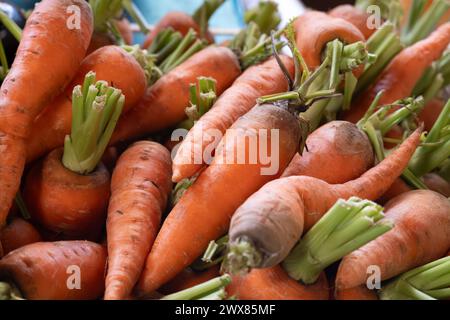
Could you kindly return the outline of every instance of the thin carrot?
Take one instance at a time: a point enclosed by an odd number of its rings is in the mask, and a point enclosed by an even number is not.
[[[0,241],[4,251],[4,255],[14,250],[29,244],[42,241],[41,236],[34,226],[29,222],[21,218],[13,218],[9,224],[3,229],[0,237]]]
[[[63,241],[59,242],[40,242],[27,245],[12,252],[0,260],[0,279],[5,282],[0,282],[0,295],[6,299],[19,299],[23,298],[33,300],[84,300],[97,299],[102,295],[104,288],[104,276],[106,261],[106,249],[98,244],[86,241]]]
[[[368,276],[367,269],[370,265],[378,266],[382,280],[388,279],[412,268],[439,258],[445,255],[450,245],[450,204],[447,198],[432,191],[422,190],[416,190],[404,194],[394,199],[386,205],[386,216],[395,222],[394,229],[345,257],[340,264],[336,280],[336,290],[351,288],[365,283]]]
[[[107,230],[108,252],[108,268],[106,280],[105,300],[125,299],[129,296],[143,268],[147,254],[150,250],[158,230],[162,214],[164,210],[172,187],[171,179],[171,159],[168,150],[156,143],[143,141],[133,145],[122,154],[114,170],[111,185],[111,197],[108,210]]]
[[[427,38],[400,52],[383,72],[372,86],[363,94],[355,100],[350,110],[344,114],[344,119],[351,122],[355,123],[361,119],[375,97],[380,91],[384,90],[384,94],[380,101],[380,104],[388,104],[402,98],[410,96],[417,83],[425,71],[435,60],[439,59],[450,42],[450,23],[446,23],[440,27]],[[411,64],[416,67],[410,68]]]
[[[62,90],[75,74],[86,52],[92,33],[92,13],[86,2],[79,0],[45,0],[40,2],[27,21],[14,63],[1,87],[0,98],[0,148],[5,151],[0,160],[0,178],[2,182],[0,188],[0,227],[4,225],[7,214],[18,189],[26,158],[27,142],[33,120],[43,109],[48,101]],[[66,9],[75,4],[80,10],[80,28],[68,28],[67,24],[69,17]]]
[[[98,80],[106,81],[109,85],[113,85],[122,91],[126,98],[126,102],[124,106],[124,114],[136,105],[144,93],[147,85],[145,73],[142,67],[133,56],[118,46],[107,46],[99,49],[86,57],[81,64],[75,77],[70,85],[66,88],[65,92],[46,105],[44,110],[34,121],[31,127],[31,131],[30,138],[27,145],[27,162],[33,161],[54,149],[63,146],[65,136],[70,133],[72,117],[72,92],[75,86],[83,84],[86,74],[91,71],[95,73]]]

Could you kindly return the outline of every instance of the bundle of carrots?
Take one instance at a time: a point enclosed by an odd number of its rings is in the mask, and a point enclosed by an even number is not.
[[[245,13],[245,26],[231,38],[217,46],[208,22],[226,0],[205,0],[192,15],[171,11],[151,29],[131,0],[42,0],[31,12],[23,29],[3,14],[0,21],[20,43],[11,67],[0,39],[1,72],[4,77],[0,90],[0,300],[129,299],[195,300],[350,300],[423,300],[450,299],[450,102],[448,94],[450,83],[450,5],[447,0],[415,1],[360,0],[325,12],[310,10],[281,27],[276,3],[263,0]],[[134,43],[129,18],[146,36],[143,44]],[[374,265],[380,276],[373,278]],[[73,5],[80,9],[73,17]]]

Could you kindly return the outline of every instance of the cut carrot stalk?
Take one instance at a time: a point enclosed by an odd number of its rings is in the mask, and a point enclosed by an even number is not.
[[[231,283],[231,277],[226,274],[206,282],[185,290],[172,294],[165,296],[160,300],[223,300],[223,296],[225,293],[224,288]]]

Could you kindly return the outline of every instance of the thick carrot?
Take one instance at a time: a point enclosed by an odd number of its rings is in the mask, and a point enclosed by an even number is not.
[[[378,300],[378,298],[377,293],[373,290],[368,289],[366,285],[363,285],[352,288],[343,290],[336,291],[334,294],[335,299],[338,300]]]
[[[170,153],[162,146],[154,142],[142,141],[133,145],[122,154],[113,173],[111,185],[111,197],[108,210],[107,230],[108,252],[108,268],[106,279],[105,300],[125,299],[129,296],[143,268],[146,256],[150,250],[159,228],[161,217],[164,210],[172,187],[171,178],[171,162]]]
[[[329,15],[336,18],[340,18],[354,25],[364,36],[367,40],[376,30],[376,28],[370,28],[368,25],[368,21],[370,17],[369,14],[358,8],[352,5],[348,4],[343,4],[345,5],[340,5],[334,8],[328,12]]]
[[[231,284],[226,289],[230,296],[234,296],[240,300],[329,300],[328,282],[325,274],[322,274],[318,281],[312,285],[304,285],[289,277],[280,265],[271,268],[261,269],[255,269],[246,275],[238,276],[240,275],[233,276]]]
[[[33,120],[43,109],[48,101],[62,90],[70,81],[75,74],[86,52],[92,33],[93,26],[91,10],[84,0],[45,0],[40,2],[27,21],[14,63],[0,90],[0,149],[4,150],[3,155],[0,160],[0,178],[2,182],[0,186],[0,227],[4,225],[7,214],[15,195],[18,190],[26,158],[27,142]],[[80,28],[68,28],[67,22],[70,16],[66,9],[72,5],[76,5],[80,10]]]
[[[0,241],[4,251],[4,255],[14,250],[29,244],[42,241],[41,236],[33,225],[27,221],[21,218],[13,218],[11,222],[4,228],[0,237]]]
[[[119,122],[112,138],[112,143],[116,143],[120,141],[135,139],[160,130],[168,128],[177,124],[185,118],[185,109],[189,102],[189,83],[195,83],[198,77],[202,76],[214,78],[217,82],[217,93],[221,94],[224,90],[230,86],[240,73],[240,69],[239,62],[235,54],[229,48],[211,46],[199,52],[158,80],[152,87],[148,88],[141,100],[131,111],[125,114]],[[177,94],[167,94],[171,92]]]
[[[327,43],[337,39],[339,39],[348,44],[366,40],[365,39],[364,35],[352,24],[340,18],[335,18],[330,16],[325,13],[316,11],[308,11],[308,12],[296,19],[294,24],[296,31],[296,39],[297,46],[304,58],[305,62],[310,69],[313,69],[317,67],[321,64],[322,57],[322,53],[326,47]]]
[[[419,142],[421,130],[417,130],[396,150],[389,157],[357,179],[341,184],[333,185],[315,178],[303,176],[296,176],[278,179],[268,183],[244,202],[235,213],[232,219],[230,229],[230,242],[237,248],[241,248],[245,255],[248,267],[268,267],[278,264],[284,260],[304,232],[310,229],[340,198],[347,199],[354,196],[366,199],[375,200],[383,194],[406,167]],[[240,265],[232,266],[233,269],[242,269]],[[242,260],[235,260],[234,264],[241,264]]]
[[[212,153],[207,160],[204,156],[207,147],[211,154],[220,142],[215,138],[218,133],[223,135],[228,128],[240,117],[246,113],[255,105],[255,101],[260,97],[266,95],[283,92],[287,90],[287,84],[285,80],[285,76],[278,65],[275,59],[271,59],[263,63],[250,67],[234,82],[232,86],[223,93],[214,105],[212,109],[201,118],[194,126],[183,141],[178,149],[174,159],[173,172],[173,181],[178,182],[182,180],[193,176],[212,160]],[[294,65],[291,58],[285,56],[281,56],[282,61],[293,76]]]
[[[364,93],[359,96],[354,102],[350,110],[343,115],[345,120],[355,123],[361,119],[366,112],[375,97],[380,91],[385,90],[379,104],[390,104],[397,100],[410,96],[413,90],[425,71],[435,60],[439,59],[450,42],[450,23],[446,23],[440,27],[427,38],[405,49],[399,53],[382,73],[373,85]],[[414,65],[414,68],[409,67]]]
[[[87,300],[100,298],[104,289],[104,275],[106,263],[106,249],[98,244],[86,241],[62,241],[60,242],[39,242],[28,245],[12,252],[0,260],[0,278],[4,281],[1,287],[3,292],[7,288],[8,284],[17,288],[22,296],[26,299],[35,300]]]
[[[144,295],[154,291],[188,266],[205,250],[211,240],[217,239],[227,231],[232,214],[245,199],[267,182],[279,176],[292,158],[298,148],[301,136],[301,131],[297,118],[286,109],[272,105],[260,105],[255,107],[245,115],[235,122],[227,132],[217,150],[216,156],[210,166],[206,168],[191,187],[186,192],[173,209],[165,221],[147,260],[145,268],[137,287],[139,294]],[[263,164],[255,146],[268,142],[270,146],[270,156],[277,161],[274,167],[269,169],[270,164]],[[272,136],[271,130],[278,132],[276,136]],[[163,253],[166,259],[159,259]]]
[[[296,176],[308,176],[323,180],[332,184],[343,183],[357,178],[374,165],[374,154],[369,140],[365,134],[359,130],[357,126],[348,122],[340,121],[334,121],[317,128],[307,139],[306,144],[308,148],[301,156],[297,153],[281,177]]]
[[[395,222],[394,229],[362,247],[345,257],[340,264],[336,280],[336,289],[340,290],[355,287],[365,283],[368,276],[367,268],[372,265],[378,266],[382,280],[388,279],[413,268],[444,256],[450,246],[450,205],[449,200],[436,192],[424,190],[416,190],[404,194],[394,199],[386,205],[386,216]]]
[[[86,57],[83,61],[75,77],[70,85],[66,89],[64,93],[50,102],[42,113],[35,119],[31,129],[30,138],[27,145],[27,162],[32,161],[59,147],[63,146],[65,136],[70,133],[72,117],[72,92],[75,86],[83,84],[84,80],[86,74],[91,71],[95,72],[98,80],[107,81],[109,85],[113,85],[122,91],[126,98],[126,102],[124,108],[124,113],[136,105],[144,93],[146,88],[146,79],[144,71],[134,57],[126,52],[121,48],[117,46],[107,46],[99,49]]]
[[[195,271],[189,268],[186,268],[173,279],[161,287],[158,291],[165,295],[171,294],[180,291],[187,289],[205,282],[217,277],[220,276],[219,266],[214,266],[202,272]]]

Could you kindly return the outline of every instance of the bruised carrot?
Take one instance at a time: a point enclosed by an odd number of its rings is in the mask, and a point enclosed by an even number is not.
[[[59,242],[38,242],[20,248],[12,252],[0,260],[0,280],[5,281],[0,284],[2,297],[6,295],[15,287],[23,298],[33,300],[88,300],[100,298],[104,289],[104,276],[106,261],[106,251],[104,247],[98,244],[86,241],[63,241]]]
[[[328,282],[324,273],[322,274],[317,282],[312,285],[304,285],[296,281],[288,276],[281,266],[278,265],[273,267],[264,269],[255,269],[244,275],[236,275],[232,277],[232,282],[226,289],[229,295],[234,296],[240,300],[329,300]]]
[[[173,279],[161,287],[158,291],[165,295],[174,293],[183,290],[187,289],[200,284],[217,277],[220,276],[219,268],[218,266],[214,266],[204,271],[195,271],[189,268],[186,268]]]
[[[133,145],[122,154],[113,173],[111,185],[111,197],[108,210],[107,230],[108,252],[108,268],[106,280],[105,300],[125,299],[129,296],[142,270],[147,255],[157,234],[162,214],[164,210],[172,187],[171,179],[171,159],[168,150],[156,143],[143,141]]]
[[[365,93],[360,95],[354,102],[350,110],[343,115],[345,120],[355,123],[361,119],[365,113],[375,97],[380,91],[384,90],[384,94],[380,100],[380,104],[388,104],[400,99],[410,96],[414,88],[426,69],[436,60],[440,58],[442,54],[450,42],[450,23],[446,23],[440,27],[427,38],[405,49],[399,53],[382,73],[373,85]],[[416,67],[411,68],[412,64]]]
[[[0,237],[0,241],[3,248],[5,254],[29,244],[42,241],[41,237],[39,233],[33,225],[27,221],[21,218],[13,218],[11,222],[4,228]]]
[[[317,68],[321,63],[322,57],[322,53],[326,47],[326,44],[336,39],[339,39],[345,43],[349,44],[365,40],[364,35],[354,26],[350,23],[342,19],[332,17],[323,12],[313,11],[309,11],[295,20],[294,24],[297,34],[297,46],[304,58],[306,65],[311,69]]]
[[[223,135],[228,128],[241,116],[248,112],[254,105],[257,98],[266,95],[283,92],[288,89],[285,80],[285,76],[279,67],[275,59],[271,59],[263,63],[250,67],[234,82],[232,86],[223,93],[214,105],[212,109],[202,117],[200,119],[189,132],[178,149],[174,160],[173,171],[173,181],[178,182],[186,178],[192,177],[196,173],[201,170],[203,166],[211,161],[212,153],[209,158],[207,160],[204,156],[206,148],[212,152],[219,143],[215,137],[216,133]],[[282,61],[293,76],[294,66],[292,60],[285,56],[281,56]]]
[[[93,26],[91,10],[85,1],[79,0],[45,0],[40,2],[27,21],[14,63],[0,90],[0,147],[4,152],[0,160],[0,178],[2,182],[0,188],[0,226],[4,225],[6,217],[19,186],[26,158],[27,142],[33,120],[43,109],[48,101],[65,87],[76,73],[79,66],[86,52],[92,33]],[[80,28],[68,28],[68,20],[70,16],[66,9],[73,5],[77,6],[80,10]]]
[[[301,156],[297,154],[283,173],[282,177],[295,176],[308,176],[323,180],[332,184],[343,183],[357,178],[374,165],[374,154],[369,140],[366,135],[359,130],[357,126],[348,122],[340,121],[334,121],[320,127],[311,134],[309,136],[306,142],[308,149]]]
[[[403,144],[381,163],[368,171],[358,179],[341,184],[332,185],[318,179],[306,176],[281,178],[268,183],[244,202],[235,213],[231,222],[230,231],[230,242],[236,249],[243,252],[244,260],[239,259],[231,261],[232,265],[238,262],[237,269],[252,267],[269,267],[277,264],[284,260],[304,232],[310,229],[340,198],[347,199],[353,196],[375,200],[383,194],[406,167],[419,142],[421,130],[417,130]]]
[[[345,257],[340,264],[336,280],[336,286],[337,290],[352,288],[365,283],[368,277],[367,268],[372,265],[378,266],[382,280],[388,279],[412,268],[439,258],[445,255],[450,245],[450,204],[447,198],[432,191],[424,190],[416,190],[404,194],[394,199],[386,205],[386,216],[395,222],[394,229]]]
[[[152,86],[146,92],[138,104],[129,112],[124,114],[117,127],[112,139],[112,143],[139,138],[146,135],[175,125],[185,118],[185,109],[189,102],[189,83],[195,83],[199,76],[211,77],[217,80],[217,93],[220,94],[237,78],[240,72],[239,62],[235,54],[228,48],[212,46],[201,51],[194,55],[188,60],[165,75]],[[175,96],[166,92],[177,92]]]
[[[86,74],[91,71],[95,73],[98,80],[107,81],[109,85],[113,85],[122,91],[126,98],[126,101],[123,112],[125,113],[137,104],[144,93],[147,85],[145,72],[141,66],[134,57],[118,46],[107,46],[99,49],[85,58],[72,82],[66,89],[64,93],[50,102],[41,114],[35,119],[31,129],[30,138],[27,145],[27,161],[30,162],[63,145],[65,136],[70,133],[72,117],[72,92],[75,86],[83,84]]]

